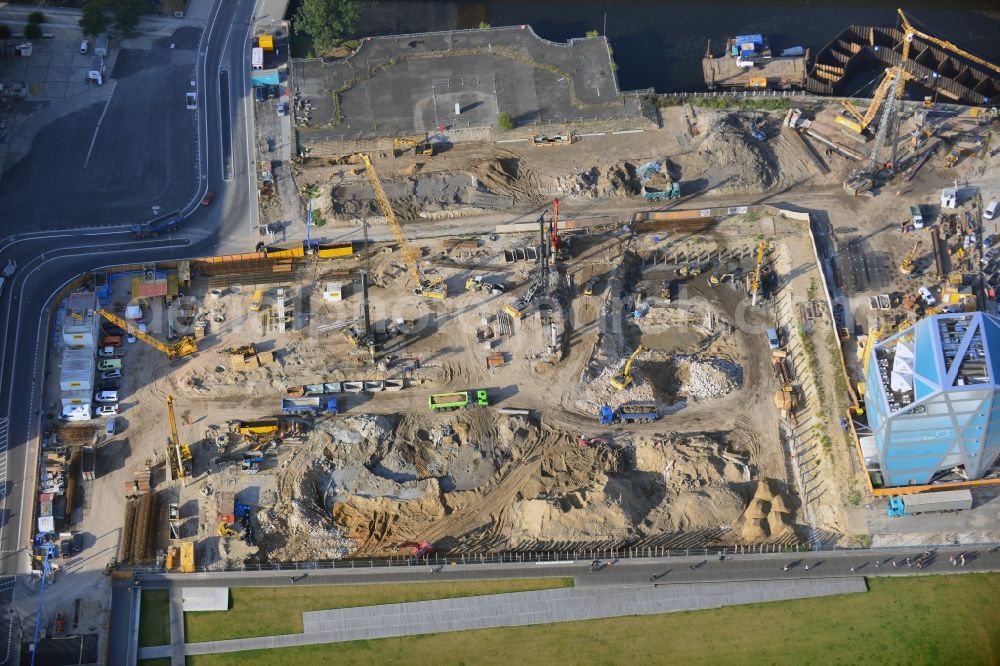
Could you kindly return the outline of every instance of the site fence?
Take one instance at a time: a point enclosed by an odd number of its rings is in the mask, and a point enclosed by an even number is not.
[[[816,543],[791,546],[776,544],[748,546],[690,548],[643,547],[635,548],[604,548],[526,552],[513,551],[483,554],[437,554],[421,557],[354,558],[336,560],[249,564],[239,566],[197,567],[196,572],[202,573],[243,572],[277,572],[352,569],[368,569],[425,566],[520,564],[551,565],[610,560],[665,558],[712,558],[761,555],[787,555],[826,552],[889,554],[921,552],[929,548],[936,549],[942,546],[906,546],[871,548],[860,546],[842,546]],[[137,574],[164,574],[164,569],[135,567],[131,570]]]

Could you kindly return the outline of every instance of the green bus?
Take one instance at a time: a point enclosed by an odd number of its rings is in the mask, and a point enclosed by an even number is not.
[[[470,406],[470,404],[480,407],[484,407],[489,406],[488,392],[485,390],[470,390],[457,392],[437,394],[430,395],[428,399],[428,404],[431,411],[446,411],[460,409]]]

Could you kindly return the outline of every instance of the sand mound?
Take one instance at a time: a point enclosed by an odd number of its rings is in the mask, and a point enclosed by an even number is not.
[[[792,500],[774,487],[778,484],[766,479],[761,479],[757,485],[755,494],[735,526],[745,543],[753,543],[777,540],[783,540],[794,537]]]

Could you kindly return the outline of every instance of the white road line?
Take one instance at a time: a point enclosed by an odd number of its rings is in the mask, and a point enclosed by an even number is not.
[[[83,165],[84,170],[87,168],[102,122],[113,98],[114,91],[113,89],[108,99],[95,128],[91,143]]]

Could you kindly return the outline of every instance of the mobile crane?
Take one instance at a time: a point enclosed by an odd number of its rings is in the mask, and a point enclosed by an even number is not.
[[[751,305],[756,306],[758,296],[760,291],[761,281],[761,273],[765,254],[768,248],[768,244],[765,240],[758,243],[755,267],[753,274],[750,287],[751,299]]]
[[[639,345],[632,354],[628,360],[624,368],[622,373],[612,378],[611,383],[614,388],[618,390],[623,390],[632,384],[632,378],[631,371],[634,363],[638,355],[649,350],[643,345]]]
[[[385,217],[399,247],[411,275],[418,285],[414,289],[415,294],[435,299],[442,300],[447,297],[447,286],[442,277],[431,280],[424,277],[419,268],[403,232],[400,224],[385,193],[374,167],[371,158],[364,152],[357,155],[362,161],[366,169],[367,176],[375,194],[376,200]]]
[[[899,267],[900,273],[905,276],[909,276],[913,274],[915,269],[915,258],[922,244],[922,240],[917,240],[912,248],[902,259]]]
[[[866,111],[862,113],[851,101],[845,99],[840,102],[855,119],[855,122],[842,115],[838,115],[835,119],[835,123],[839,124],[858,134],[864,133],[875,118],[886,99],[897,75],[896,69],[886,69],[884,77],[873,94],[872,100]],[[913,78],[911,74],[904,71],[902,75],[904,79]],[[899,89],[903,88],[901,82]]]
[[[198,351],[197,345],[194,338],[190,336],[185,336],[178,342],[172,345],[165,344],[114,314],[98,308],[96,312],[113,324],[127,331],[132,335],[147,344],[159,350],[171,359],[187,356]]]
[[[949,42],[932,36],[918,30],[911,24],[902,9],[896,9],[900,19],[904,36],[902,47],[902,54],[901,67],[909,58],[910,46],[915,36],[962,57],[976,64],[996,73],[1000,73],[1000,66],[985,60],[968,52]],[[896,98],[902,98],[905,84],[900,86]]]
[[[174,400],[172,395],[168,395],[166,399],[171,436],[168,446],[167,459],[171,470],[175,472],[177,478],[185,478],[191,474],[191,464],[192,456],[189,447],[180,443],[176,425],[174,409]]]

